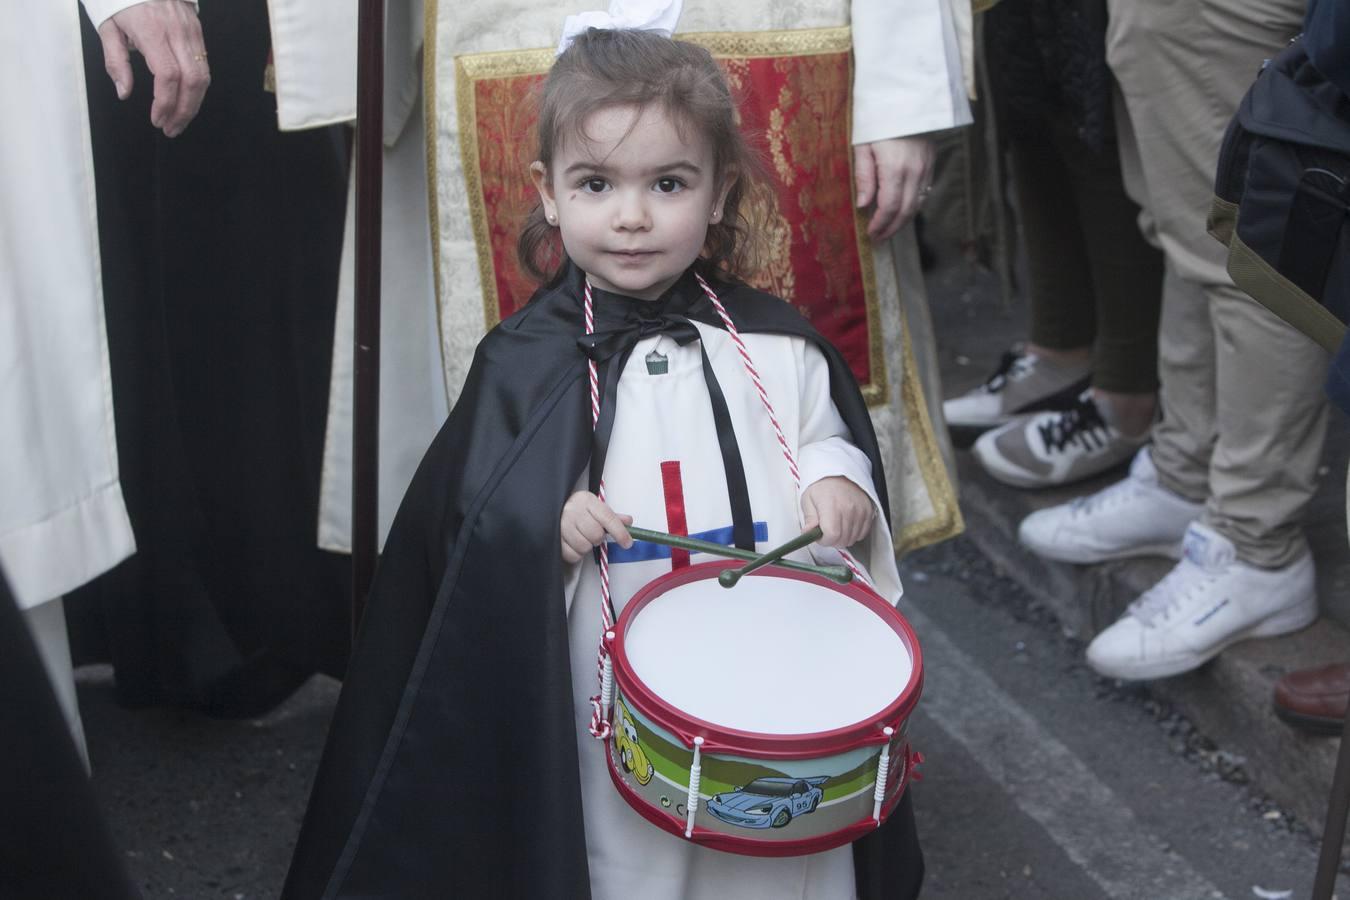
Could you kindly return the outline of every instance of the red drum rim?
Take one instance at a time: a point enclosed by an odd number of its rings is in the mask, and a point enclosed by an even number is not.
[[[715,582],[720,571],[744,565],[735,560],[719,560],[683,567],[648,583],[630,599],[617,621],[611,646],[615,683],[634,708],[692,748],[695,736],[704,738],[703,752],[730,752],[772,758],[808,758],[843,752],[888,741],[882,729],[888,726],[899,732],[920,698],[923,680],[922,656],[918,640],[910,624],[889,602],[856,581],[842,586],[816,575],[769,566],[745,576],[749,578],[773,577],[808,582],[849,597],[866,606],[899,636],[912,658],[910,678],[896,699],[876,714],[858,723],[823,732],[778,735],[744,731],[716,724],[689,715],[665,702],[635,674],[626,652],[625,637],[634,617],[650,602],[674,588],[700,580]]]

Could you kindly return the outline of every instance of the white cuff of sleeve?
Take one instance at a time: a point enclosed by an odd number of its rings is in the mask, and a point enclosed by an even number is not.
[[[846,440],[837,437],[803,447],[800,453],[799,464],[803,485],[807,487],[825,477],[838,476],[847,478],[867,494],[873,505],[876,516],[869,536],[853,548],[855,560],[880,595],[894,605],[904,592],[896,567],[885,511],[881,506],[872,478],[870,461],[864,453]],[[840,565],[846,563],[839,549],[812,544],[809,549],[812,559],[819,565]]]
[[[855,56],[852,143],[856,145],[892,138],[913,136],[970,124],[972,119],[965,87],[960,50],[948,0],[888,0],[882,2],[853,4],[853,29]]]
[[[107,19],[127,8],[147,1],[145,0],[82,0],[86,13],[96,29],[102,25]],[[191,4],[195,9],[198,5],[197,0],[179,0]]]
[[[828,477],[844,477],[866,493],[873,503],[878,515],[884,515],[872,481],[871,463],[865,453],[843,438],[836,437],[802,447],[799,454],[799,466],[802,493],[814,483]]]

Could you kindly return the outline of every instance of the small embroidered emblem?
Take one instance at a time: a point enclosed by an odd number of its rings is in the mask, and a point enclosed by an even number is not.
[[[668,373],[668,357],[655,351],[654,351],[645,356],[645,361],[647,369],[649,375],[663,375]]]

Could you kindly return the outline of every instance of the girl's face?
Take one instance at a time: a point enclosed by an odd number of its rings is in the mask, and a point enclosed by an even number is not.
[[[714,180],[712,147],[705,136],[690,134],[686,140],[659,107],[617,106],[598,110],[587,117],[582,131],[590,140],[572,139],[555,149],[552,173],[537,161],[530,168],[547,216],[559,227],[566,252],[597,288],[647,300],[658,299],[701,253],[709,225],[718,220],[735,176]]]

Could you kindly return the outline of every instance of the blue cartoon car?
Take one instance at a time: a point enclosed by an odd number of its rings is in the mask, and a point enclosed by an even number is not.
[[[814,812],[822,798],[823,792],[820,786],[828,777],[817,777],[800,779],[773,777],[757,779],[731,792],[714,795],[707,803],[708,811],[724,822],[746,828],[783,828],[795,817]]]

